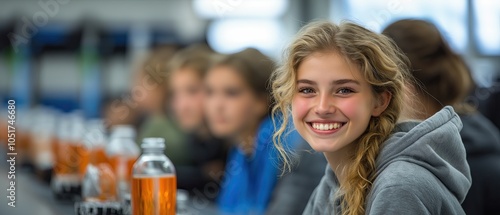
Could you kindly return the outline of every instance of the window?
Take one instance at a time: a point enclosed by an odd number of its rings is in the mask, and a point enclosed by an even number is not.
[[[248,47],[252,47],[257,49],[268,55],[275,56],[277,50],[281,50],[282,45],[282,31],[281,26],[277,20],[259,19],[232,19],[230,20],[220,20],[215,22],[210,25],[207,35],[208,43],[218,52],[227,54],[236,52]]]
[[[209,44],[215,51],[227,54],[237,52],[248,47],[253,47],[270,56],[277,57],[280,53],[285,41],[282,39],[287,37],[281,24],[282,22],[279,18],[283,15],[288,6],[288,0],[254,0],[250,1],[244,0],[195,0],[193,3],[193,8],[197,15],[202,18],[211,20],[207,33],[207,39]]]
[[[486,0],[473,0],[473,19],[474,27],[473,29],[476,46],[479,52],[484,55],[500,55],[500,37],[499,39],[500,31],[500,1]]]
[[[441,32],[455,51],[462,53],[465,51],[467,43],[467,0],[401,0],[379,0],[375,1],[353,0],[346,0],[343,4],[345,13],[342,18],[351,20],[363,25],[377,32],[381,32],[388,24],[401,19],[410,18],[423,19],[433,22],[441,31]],[[332,8],[332,15],[336,17],[335,11],[340,11]],[[332,7],[338,7],[338,4],[332,4]],[[491,22],[484,24],[490,26]],[[497,17],[496,21],[500,21]]]

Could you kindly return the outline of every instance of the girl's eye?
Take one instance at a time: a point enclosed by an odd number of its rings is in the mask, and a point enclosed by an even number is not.
[[[336,92],[339,94],[341,94],[346,95],[354,92],[354,91],[348,88],[341,88]]]
[[[225,92],[226,96],[231,97],[235,97],[239,96],[242,92],[242,90],[241,89],[233,88],[228,88],[230,89],[226,89]]]
[[[309,94],[314,93],[314,90],[311,88],[301,88],[300,90],[299,88],[299,93],[305,94]]]

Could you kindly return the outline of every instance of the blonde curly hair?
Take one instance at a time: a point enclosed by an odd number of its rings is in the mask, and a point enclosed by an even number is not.
[[[284,161],[285,170],[291,170],[291,160],[287,151],[280,140],[285,135],[290,118],[292,99],[297,92],[296,85],[298,67],[306,58],[314,53],[323,52],[334,52],[345,58],[349,62],[357,66],[362,76],[371,86],[375,97],[384,92],[390,93],[391,99],[387,107],[380,116],[371,118],[365,132],[355,140],[355,153],[351,156],[344,173],[348,182],[340,185],[340,193],[342,197],[342,215],[357,215],[365,213],[365,201],[375,177],[375,162],[381,148],[382,143],[388,138],[400,117],[406,100],[408,86],[411,79],[408,69],[409,63],[406,57],[393,42],[385,36],[373,32],[352,22],[344,22],[338,25],[325,21],[317,21],[309,24],[302,28],[285,52],[284,58],[280,67],[275,70],[272,77],[272,94],[275,100],[272,116],[276,113],[281,113],[280,125],[273,137],[274,143]]]

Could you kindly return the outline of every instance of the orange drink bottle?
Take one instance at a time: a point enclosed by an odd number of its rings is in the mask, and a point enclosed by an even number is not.
[[[1,147],[5,147],[5,149],[7,149],[8,143],[8,125],[9,127],[7,115],[8,113],[8,109],[0,108],[1,113],[0,114],[0,143],[5,144]],[[14,122],[13,120],[12,122]]]
[[[82,194],[84,201],[96,201],[100,202],[111,201],[115,201],[117,196],[116,194],[117,190],[116,183],[116,178],[113,171],[111,167],[108,163],[100,163],[98,164],[89,164],[87,167],[87,171],[82,183]]]
[[[52,142],[53,142],[56,123],[56,114],[53,110],[49,109],[39,109],[40,112],[32,119],[33,123],[33,126],[30,137],[31,141],[30,153],[29,153],[34,165],[35,171],[38,178],[45,181],[50,182],[50,178],[52,169],[54,164],[54,157],[52,149]]]
[[[89,153],[88,160],[88,164],[96,165],[100,163],[109,163],[108,158],[105,151],[106,149],[106,144],[107,140],[104,123],[101,119],[92,119],[87,122],[87,127],[84,135],[82,141],[84,146]]]
[[[163,138],[145,138],[141,144],[142,154],[135,163],[133,167],[133,171],[131,193],[132,215],[176,215],[176,205],[177,183],[175,167],[170,160],[164,153],[165,145]]]
[[[105,152],[106,144],[106,140],[105,127],[103,121],[99,119],[94,119],[87,122],[87,128],[83,140],[83,144],[89,152],[88,163],[82,185],[82,196],[85,201],[112,201],[116,200],[117,184],[116,177]]]
[[[24,109],[20,109],[16,111],[16,141],[15,139],[16,145],[15,144],[18,157],[18,162],[22,165],[31,166],[32,164],[31,160],[29,157],[29,150],[28,152],[30,139],[31,120],[33,113],[31,110]]]
[[[51,184],[53,191],[56,195],[57,198],[63,198],[67,196],[73,198],[81,196],[81,183],[88,161],[89,151],[82,145],[82,138],[85,127],[83,117],[76,113],[72,113],[60,119],[59,126],[59,135],[57,143],[53,148],[55,152],[55,160],[52,181],[51,179]]]
[[[106,153],[109,159],[111,165],[115,174],[117,181],[118,193],[119,199],[123,199],[123,197],[130,194],[130,184],[132,167],[135,161],[140,155],[140,150],[134,140],[136,136],[135,130],[132,126],[128,125],[117,125],[112,128],[111,136],[110,141],[106,148]]]

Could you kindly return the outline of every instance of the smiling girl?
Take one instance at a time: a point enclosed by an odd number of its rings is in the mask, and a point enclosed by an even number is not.
[[[276,113],[283,112],[283,126],[275,134],[275,144],[283,157],[288,160],[280,140],[285,133],[285,129],[290,113],[296,130],[316,151],[323,152],[328,162],[325,175],[312,195],[303,214],[347,214],[351,215],[366,214],[463,214],[460,204],[463,200],[470,186],[470,175],[459,133],[462,126],[460,120],[451,107],[446,107],[431,117],[422,122],[408,120],[413,112],[411,106],[416,109],[409,98],[411,86],[407,65],[408,60],[391,41],[382,35],[374,33],[356,24],[348,23],[337,25],[327,22],[315,22],[304,27],[288,48],[283,65],[274,73],[272,88],[276,104],[273,110]]]

